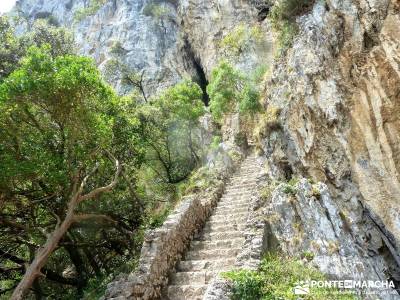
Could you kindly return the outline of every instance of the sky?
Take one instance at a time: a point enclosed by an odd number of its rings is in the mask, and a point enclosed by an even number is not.
[[[0,0],[0,13],[4,13],[10,11],[14,5],[16,1],[17,0]]]

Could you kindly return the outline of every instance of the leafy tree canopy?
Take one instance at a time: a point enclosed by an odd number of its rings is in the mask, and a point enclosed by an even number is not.
[[[210,97],[210,106],[213,117],[216,121],[220,121],[224,114],[239,110],[240,112],[245,114],[257,112],[260,109],[258,88],[256,86],[257,82],[251,80],[242,74],[226,61],[222,61],[212,72],[210,82],[207,88],[207,91]]]

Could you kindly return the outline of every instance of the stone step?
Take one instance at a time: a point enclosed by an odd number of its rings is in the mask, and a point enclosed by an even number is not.
[[[192,250],[188,251],[185,257],[186,260],[197,260],[216,259],[231,258],[235,258],[241,249],[239,248],[226,248],[228,249],[207,250]]]
[[[217,219],[219,220],[209,220],[206,224],[206,226],[215,226],[228,225],[226,226],[233,225],[231,226],[237,225],[238,227],[243,226],[245,226],[247,220],[239,220],[235,219],[227,220],[221,220]]]
[[[169,285],[168,288],[168,296],[169,300],[202,300],[204,295],[207,288],[207,285],[197,285],[192,284],[188,285]]]
[[[258,178],[253,176],[244,176],[238,175],[240,176],[234,176],[229,179],[229,183],[227,184],[242,183],[252,183],[256,184],[258,182]]]
[[[215,212],[221,211],[238,210],[247,210],[249,206],[249,204],[247,203],[238,204],[230,203],[219,203],[215,210]]]
[[[251,197],[249,196],[247,196],[242,198],[230,197],[226,197],[222,198],[218,204],[218,206],[221,205],[221,206],[234,205],[248,205],[250,202]]]
[[[249,196],[253,193],[249,190],[243,191],[243,190],[241,191],[226,191],[223,197],[223,198],[236,197],[240,197]]]
[[[226,201],[224,202],[219,202],[216,209],[220,209],[225,208],[229,209],[230,208],[246,208],[248,207],[248,203],[247,201],[243,201],[243,203],[230,203]]]
[[[246,226],[246,224],[245,222],[241,223],[229,223],[222,221],[219,223],[206,223],[206,225],[204,227],[204,231],[208,230],[216,232],[233,231],[238,231],[243,232]]]
[[[254,184],[240,184],[236,185],[233,185],[228,187],[225,191],[225,193],[240,192],[252,192],[252,190],[257,186]]]
[[[174,285],[190,285],[188,284],[201,285],[208,284],[217,273],[216,272],[206,271],[198,271],[196,272],[178,272],[171,275],[170,279],[170,283]]]
[[[201,233],[200,238],[205,236],[209,236],[213,237],[215,235],[220,235],[225,234],[242,232],[233,224],[231,225],[233,226],[228,226],[225,228],[221,228],[220,230],[216,230],[212,228],[204,228],[202,232]],[[231,237],[227,236],[227,240],[228,239]]]
[[[241,231],[241,232],[245,229],[246,223],[241,224],[231,223],[227,223],[223,221],[220,222],[222,223],[207,223],[205,227],[204,226],[204,230],[223,231]]]
[[[221,200],[222,201],[218,203],[218,206],[232,206],[232,205],[236,206],[243,205],[249,205],[251,201],[251,197],[247,197],[247,199],[237,199],[230,197],[232,198],[228,198]]]
[[[177,271],[181,271],[186,272],[191,271],[212,270],[217,270],[226,267],[230,267],[234,266],[236,259],[237,258],[230,258],[226,259],[204,260],[188,260],[180,261],[177,266]]]
[[[246,211],[245,213],[241,213],[229,214],[225,215],[224,218],[225,221],[230,220],[234,220],[239,219],[237,220],[242,220],[247,218],[248,214]],[[209,220],[211,221],[215,221],[221,219],[221,216],[219,215],[212,215]]]
[[[261,166],[255,156],[249,156],[242,163],[241,167],[230,179],[225,191],[212,215],[206,223],[202,231],[197,234],[195,240],[192,241],[189,249],[185,255],[185,260],[180,261],[177,265],[176,269],[176,273],[171,275],[167,292],[168,296],[168,300],[198,300],[202,299],[205,292],[210,281],[220,272],[234,269],[236,258],[245,240],[245,236],[244,231],[246,227],[247,217],[253,191],[256,189],[261,168]]]
[[[247,186],[251,186],[255,187],[258,185],[254,182],[250,182],[246,181],[243,182],[235,181],[234,182],[230,182],[226,187],[226,189],[230,188],[231,187],[242,186],[242,188],[246,189],[250,188]]]
[[[214,211],[213,215],[215,216],[220,215],[220,216],[224,216],[228,214],[240,214],[249,212],[247,207],[245,208],[224,208],[218,209],[218,208]]]
[[[233,195],[225,195],[220,199],[220,203],[226,203],[224,202],[239,204],[240,202],[244,203],[248,203],[250,201],[251,197],[252,196],[248,193],[249,194]]]
[[[210,241],[219,240],[223,240],[236,238],[243,237],[243,232],[239,231],[231,230],[233,231],[225,231],[219,232],[221,231],[203,232],[201,235],[198,240],[201,241],[209,240]]]
[[[242,246],[244,242],[244,238],[240,236],[240,238],[229,239],[225,240],[211,241],[192,241],[190,248],[192,250],[203,250],[203,249],[207,250],[211,250],[227,248],[238,248]]]

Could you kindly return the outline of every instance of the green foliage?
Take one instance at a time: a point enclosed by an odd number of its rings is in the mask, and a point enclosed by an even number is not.
[[[85,192],[99,186],[104,186],[114,174],[114,165],[105,153],[112,153],[124,166],[117,185],[111,192],[80,204],[77,213],[96,214],[98,218],[76,223],[70,228],[46,264],[46,271],[33,292],[37,298],[57,298],[61,292],[64,299],[97,299],[103,292],[107,283],[119,272],[130,272],[136,267],[145,229],[160,226],[169,214],[181,183],[190,182],[187,193],[209,184],[213,177],[205,171],[191,175],[204,156],[199,119],[205,112],[202,100],[203,94],[201,88],[191,81],[184,81],[172,87],[157,97],[148,100],[142,89],[143,75],[130,71],[123,76],[137,88],[129,95],[119,98],[103,80],[92,59],[75,55],[72,37],[67,31],[50,26],[43,20],[36,22],[29,34],[17,37],[7,18],[0,17],[0,163],[2,170],[0,177],[0,249],[1,265],[11,270],[0,273],[0,288],[12,288],[22,277],[25,265],[31,261],[37,250],[45,241],[59,219],[63,218],[76,182],[80,182],[97,164],[98,170],[91,174]],[[113,54],[121,57],[121,45],[116,43]],[[3,253],[11,254],[10,258],[3,258]],[[57,279],[50,278],[48,274],[55,274]],[[91,5],[105,2],[91,1]]]
[[[55,27],[48,24],[47,20],[38,20],[33,25],[30,32],[21,36],[15,36],[15,30],[11,24],[10,20],[5,16],[0,16],[0,82],[19,66],[21,59],[26,55],[28,47],[35,46],[40,47],[48,44],[50,47],[50,52],[53,57],[60,55],[70,54],[74,52],[74,43],[72,34],[64,29]]]
[[[275,254],[267,254],[263,260],[258,271],[251,271],[241,270],[224,273],[223,276],[233,281],[234,285],[232,300],[252,299],[273,300],[283,299],[288,300],[297,300],[299,296],[294,294],[293,289],[300,282],[314,280],[326,280],[325,276],[317,270],[294,258],[287,258],[281,257]],[[309,294],[301,297],[305,300],[347,300],[356,299],[354,295],[341,294],[335,289],[312,287]]]
[[[273,29],[279,33],[278,38],[278,42],[280,50],[284,51],[292,45],[293,39],[298,33],[298,27],[295,21],[296,17],[304,12],[311,7],[315,0],[281,0],[276,3],[273,7],[269,15],[272,25]]]
[[[28,262],[37,249],[47,238],[46,233],[52,230],[65,211],[75,180],[80,181],[96,163],[100,166],[88,183],[89,188],[104,185],[114,172],[113,164],[103,155],[103,149],[115,154],[124,164],[127,179],[141,161],[135,131],[138,122],[129,111],[130,107],[118,99],[108,85],[104,83],[93,61],[88,58],[72,55],[53,56],[54,52],[48,44],[40,48],[31,46],[19,67],[0,83],[0,162],[2,169],[0,180],[1,217],[0,232],[0,252],[7,251],[19,259],[6,261],[13,267],[18,266],[18,261]],[[138,252],[131,231],[140,226],[142,218],[142,205],[137,199],[129,181],[122,179],[113,193],[90,202],[81,203],[79,212],[105,215],[116,222],[98,221],[86,221],[75,225],[64,238],[60,246],[47,263],[46,268],[61,276],[63,271],[73,265],[76,271],[74,288],[69,291],[72,300],[80,297],[90,277],[101,278],[108,269],[116,269]],[[52,282],[45,278],[41,284],[43,292],[53,296],[58,289],[63,287],[58,281]],[[1,273],[0,282],[11,280],[12,284],[18,281],[24,269],[20,267],[12,277]],[[106,262],[100,265],[97,260]]]
[[[95,15],[101,7],[105,5],[105,3],[109,0],[90,0],[90,2],[88,6],[80,9],[75,12],[74,19],[77,22],[79,22],[89,16]]]
[[[240,270],[238,271],[233,271],[225,273],[224,277],[233,281],[234,285],[232,293],[232,300],[248,300],[261,299],[262,295],[263,281],[263,277],[258,272],[247,270]]]
[[[259,84],[263,81],[265,76],[269,69],[267,65],[259,65],[251,75],[250,78],[251,82],[254,82],[255,84]]]
[[[195,171],[180,187],[180,193],[182,196],[187,195],[192,193],[196,193],[202,190],[211,186],[213,179],[213,175],[208,168],[204,167],[202,167]]]
[[[299,182],[298,178],[294,177],[292,177],[292,178],[288,183],[284,185],[283,190],[284,193],[291,195],[295,195],[297,193],[297,189],[298,183]]]
[[[19,59],[24,53],[24,49],[21,45],[21,41],[14,35],[14,29],[11,25],[9,19],[5,16],[0,16],[0,81],[9,74],[11,73],[14,68],[18,65]]]
[[[269,105],[266,111],[259,115],[259,120],[257,126],[254,127],[253,135],[256,139],[256,143],[258,147],[262,148],[262,144],[265,138],[269,138],[270,134],[275,130],[279,129],[281,125],[280,124],[279,118],[281,111],[281,109],[273,105]]]
[[[218,149],[219,146],[222,142],[222,137],[220,136],[214,136],[211,143],[210,147],[215,150]]]
[[[149,16],[153,17],[158,20],[163,18],[164,17],[168,16],[170,12],[168,8],[158,3],[149,2],[143,9],[143,13],[145,16]]]
[[[308,261],[312,261],[314,259],[315,255],[313,252],[307,251],[305,252],[303,252],[301,256],[301,257],[306,259]]]
[[[2,176],[2,185],[21,176],[29,176],[35,178],[40,178],[44,176],[55,184],[63,186],[69,174],[65,167],[72,167],[76,162],[81,161],[101,144],[107,144],[110,139],[109,120],[104,119],[101,114],[91,114],[92,111],[100,110],[101,103],[113,97],[111,90],[104,85],[96,68],[90,59],[80,57],[68,56],[53,58],[50,54],[50,48],[31,48],[28,52],[28,57],[24,59],[21,68],[13,72],[0,87],[1,111],[1,125],[3,129],[4,139],[12,138],[16,141],[26,141],[19,144],[18,154],[14,151],[14,145],[4,145],[2,160],[5,171]],[[71,156],[67,158],[58,154],[66,151]],[[18,156],[29,157],[30,160],[19,161]],[[49,139],[56,136],[60,138],[50,143]],[[76,143],[81,147],[73,147]],[[29,103],[23,100],[30,99]]]
[[[120,81],[122,85],[123,85],[129,89],[131,94],[137,93],[136,98],[142,98],[140,102],[147,102],[148,100],[147,94],[145,90],[146,88],[145,71],[143,70],[139,72],[123,62],[123,56],[126,51],[122,46],[120,42],[116,42],[111,49],[111,54],[115,57],[108,61],[105,67],[105,77],[110,83],[114,83]]]
[[[259,93],[257,89],[250,80],[239,72],[230,64],[226,61],[223,61],[212,71],[209,85],[207,87],[207,92],[210,98],[210,106],[213,117],[216,121],[220,121],[225,113],[226,114],[238,110],[242,113],[247,114],[252,114],[256,112],[260,109],[259,98]]]
[[[146,146],[147,160],[147,166],[151,168],[156,174],[159,179],[166,183],[175,184],[187,178],[199,161],[199,149],[201,149],[200,141],[195,133],[198,131],[199,125],[198,120],[205,112],[202,100],[202,92],[200,87],[196,83],[189,81],[184,81],[165,91],[162,95],[150,102],[138,108],[137,115],[141,122],[141,129],[142,143]]]
[[[110,53],[115,56],[119,57],[125,54],[126,54],[126,50],[123,47],[120,41],[115,41],[117,42],[114,42],[110,50]]]
[[[261,105],[259,101],[259,97],[260,97],[258,89],[253,85],[252,84],[247,82],[244,86],[241,92],[239,98],[240,96],[239,110],[241,113],[245,113],[254,114],[259,111],[260,111],[261,107]]]
[[[260,194],[261,199],[264,201],[270,200],[270,198],[271,198],[274,186],[269,184],[268,184],[261,189]]]
[[[167,218],[171,211],[171,207],[172,206],[168,205],[165,207],[157,212],[153,212],[150,217],[147,224],[150,229],[154,229],[159,227],[162,226],[162,225]]]
[[[224,36],[220,43],[220,47],[229,55],[237,56],[248,49],[252,42],[256,42],[257,43],[261,42],[263,38],[263,34],[260,26],[256,25],[250,27],[244,24],[240,24],[235,26],[231,32]]]
[[[220,120],[225,113],[232,111],[235,107],[235,103],[238,99],[239,93],[239,86],[241,79],[239,72],[234,69],[228,62],[223,61],[212,71],[209,85],[207,87],[207,92],[210,98],[210,106],[213,117],[217,120]]]
[[[236,145],[244,149],[246,149],[248,146],[246,133],[242,131],[238,133],[234,136],[234,141]]]

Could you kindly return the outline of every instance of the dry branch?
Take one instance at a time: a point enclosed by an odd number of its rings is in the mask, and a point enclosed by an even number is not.
[[[57,247],[60,241],[65,234],[74,222],[96,217],[102,218],[107,216],[91,215],[76,215],[75,210],[82,201],[95,198],[102,193],[111,191],[117,183],[121,170],[121,166],[118,160],[114,158],[115,162],[116,171],[113,179],[110,184],[106,185],[107,186],[97,188],[83,196],[82,194],[87,182],[92,174],[97,170],[98,166],[97,164],[89,174],[85,176],[80,185],[78,191],[74,187],[74,192],[68,204],[67,214],[62,222],[57,224],[53,232],[49,236],[45,244],[38,249],[34,259],[27,269],[22,279],[12,294],[11,300],[18,300],[23,299],[34,282],[39,276],[44,276],[41,272],[49,257]],[[106,153],[111,157],[114,157],[110,153]]]

